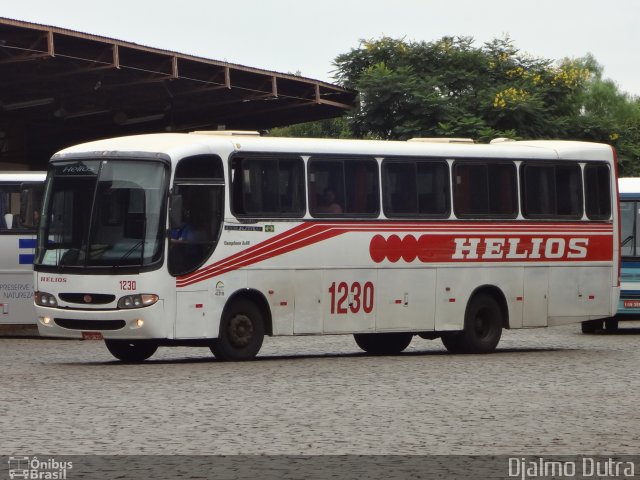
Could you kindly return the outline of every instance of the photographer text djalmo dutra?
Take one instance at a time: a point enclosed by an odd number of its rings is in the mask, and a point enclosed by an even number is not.
[[[522,480],[547,477],[558,478],[635,478],[635,463],[631,461],[623,461],[612,458],[599,458],[585,457],[572,461],[550,460],[540,457],[534,459],[523,457],[509,457],[508,462],[508,476]]]

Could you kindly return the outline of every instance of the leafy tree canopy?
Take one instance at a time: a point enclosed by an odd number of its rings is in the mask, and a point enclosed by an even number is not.
[[[576,59],[564,59],[558,62],[521,53],[508,37],[493,40],[477,47],[471,37],[446,37],[430,42],[417,42],[383,37],[376,40],[361,41],[359,46],[335,59],[335,76],[340,85],[360,91],[359,106],[346,118],[275,130],[276,135],[402,139],[414,137],[469,137],[483,143],[497,137],[533,139],[548,138],[588,140],[611,143],[617,147],[623,175],[640,174],[640,104],[638,99],[622,93],[614,82],[603,78],[601,67],[591,55]]]

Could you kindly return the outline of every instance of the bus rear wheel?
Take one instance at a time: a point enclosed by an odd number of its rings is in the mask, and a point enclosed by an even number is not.
[[[252,301],[242,299],[234,301],[227,307],[221,321],[219,336],[211,342],[210,349],[217,359],[223,361],[241,361],[254,359],[261,347],[264,339],[264,323],[263,316],[260,310]]]
[[[604,323],[605,325],[605,330],[609,332],[615,332],[617,331],[619,326],[619,322],[617,318],[613,317],[611,318],[607,318]]]
[[[581,329],[582,333],[589,334],[595,333],[597,330],[602,329],[603,324],[603,320],[590,320],[588,321],[583,321],[581,324]]]
[[[151,357],[156,351],[158,347],[156,343],[145,341],[113,340],[105,340],[105,344],[110,353],[119,360],[125,363],[140,363]]]
[[[442,341],[446,349],[452,353],[469,353],[476,354],[493,352],[501,339],[503,321],[500,307],[494,298],[485,294],[478,294],[473,296],[467,305],[465,313],[464,329],[461,331],[442,335]]]
[[[400,353],[406,349],[410,343],[413,337],[413,333],[398,332],[396,333],[362,333],[353,335],[356,343],[362,350],[368,353],[376,355],[392,355]]]

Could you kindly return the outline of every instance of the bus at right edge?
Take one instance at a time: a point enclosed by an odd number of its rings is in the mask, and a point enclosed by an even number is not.
[[[619,186],[621,242],[620,248],[621,252],[621,278],[620,295],[616,315],[605,320],[593,320],[582,322],[582,333],[593,333],[604,328],[607,331],[617,331],[620,321],[640,321],[640,178],[621,178],[617,181]]]

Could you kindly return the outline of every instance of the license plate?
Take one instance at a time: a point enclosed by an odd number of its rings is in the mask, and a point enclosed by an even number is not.
[[[82,336],[83,340],[103,340],[103,335],[99,332],[82,332]]]
[[[624,306],[624,308],[640,308],[640,300],[624,300],[623,304]]]

